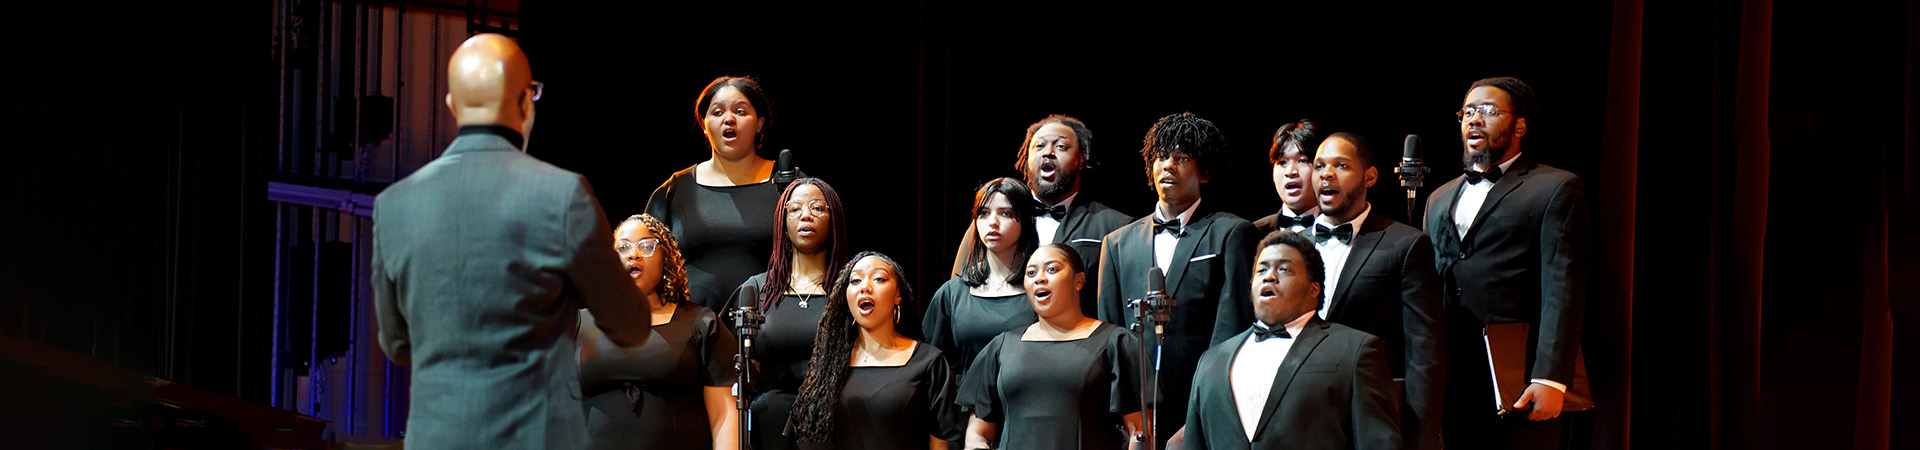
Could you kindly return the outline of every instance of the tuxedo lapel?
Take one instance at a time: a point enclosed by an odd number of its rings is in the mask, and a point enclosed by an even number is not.
[[[1481,224],[1486,220],[1490,212],[1499,202],[1502,198],[1516,189],[1525,182],[1526,176],[1532,167],[1530,163],[1523,161],[1517,161],[1511,166],[1517,169],[1509,176],[1504,177],[1494,185],[1481,205],[1473,221],[1463,242],[1469,240],[1481,228]],[[1448,215],[1449,221],[1452,215]]]
[[[1070,241],[1071,237],[1074,233],[1085,221],[1089,213],[1090,206],[1085,203],[1076,203],[1068,208],[1066,215],[1061,222],[1052,239],[1052,243],[1066,243]]]
[[[1231,371],[1237,359],[1241,345],[1249,338],[1253,330],[1250,328],[1223,342],[1232,344],[1224,347],[1227,357],[1227,364],[1218,372],[1214,372],[1220,387],[1217,391],[1221,394],[1220,400],[1231,406],[1230,411],[1233,421],[1228,422],[1237,426],[1242,423],[1239,411],[1238,399],[1233,391]],[[1201,387],[1197,381],[1193,388],[1197,389]],[[1203,391],[1196,391],[1195,395],[1203,394]],[[1236,428],[1237,433],[1241,428]]]
[[[1275,415],[1279,405],[1304,361],[1329,334],[1324,330],[1328,323],[1315,317],[1309,320],[1283,360],[1276,374],[1253,437],[1259,437],[1267,426],[1276,421]]]
[[[1169,296],[1178,291],[1179,284],[1185,279],[1185,272],[1189,261],[1194,255],[1197,244],[1207,239],[1208,226],[1213,219],[1213,215],[1209,213],[1203,217],[1199,217],[1194,220],[1183,229],[1187,235],[1178,239],[1166,272],[1166,291]],[[1202,211],[1196,211],[1195,216],[1201,216]]]
[[[1358,228],[1336,284],[1336,291],[1333,298],[1329,299],[1332,303],[1328,311],[1327,318],[1340,317],[1346,308],[1348,298],[1353,286],[1352,282],[1356,275],[1365,264],[1383,237],[1385,227],[1381,217],[1370,215],[1367,221]]]

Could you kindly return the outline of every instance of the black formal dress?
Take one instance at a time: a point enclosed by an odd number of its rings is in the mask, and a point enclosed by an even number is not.
[[[853,367],[843,388],[835,414],[835,441],[828,443],[800,443],[802,449],[867,450],[928,449],[931,436],[951,443],[963,440],[967,419],[955,404],[955,379],[950,365],[937,348],[922,344],[915,346],[910,360],[905,365],[894,367]]]
[[[722,322],[712,311],[684,300],[678,304],[669,323],[653,326],[648,342],[637,348],[623,348],[606,339],[596,326],[591,312],[580,310],[581,343],[580,356],[581,389],[586,398],[590,449],[711,449],[713,444],[704,396],[705,387],[731,386],[737,379],[732,363],[737,344]]]
[[[1036,322],[1037,317],[1026,294],[995,297],[982,297],[972,294],[963,279],[956,277],[943,284],[931,297],[923,324],[927,343],[942,350],[950,364],[954,364],[956,375],[963,376],[973,360],[990,341],[1007,330],[1022,329]]]
[[[1400,448],[1398,394],[1388,375],[1383,343],[1367,333],[1312,317],[1294,340],[1273,378],[1252,438],[1248,437],[1239,412],[1230,377],[1236,355],[1253,333],[1250,329],[1206,351],[1195,374],[1186,427],[1185,449],[1216,449],[1391,450]]]
[[[1160,421],[1158,439],[1164,443],[1185,419],[1186,400],[1193,370],[1202,352],[1245,329],[1254,320],[1250,290],[1254,250],[1260,238],[1248,221],[1210,206],[1211,200],[1202,200],[1183,229],[1186,236],[1178,239],[1165,274],[1165,290],[1177,302],[1166,325],[1161,361],[1160,391],[1164,400],[1156,414]],[[1147,216],[1113,232],[1104,239],[1098,300],[1099,320],[1128,327],[1135,322],[1134,311],[1126,307],[1128,300],[1145,297],[1149,269],[1155,267],[1153,216]]]
[[[1559,443],[1561,418],[1540,422],[1525,421],[1525,414],[1495,415],[1484,343],[1480,333],[1486,323],[1530,323],[1529,379],[1546,379],[1567,385],[1570,389],[1587,381],[1576,377],[1575,364],[1581,354],[1581,325],[1586,299],[1586,212],[1582,181],[1573,173],[1530,161],[1523,155],[1516,157],[1492,185],[1463,238],[1457,230],[1454,213],[1466,187],[1465,177],[1457,177],[1438,188],[1429,199],[1425,231],[1433,244],[1447,315],[1451,375],[1444,421],[1449,448],[1553,448]]]
[[[1081,293],[1083,315],[1097,317],[1096,303],[1086,300],[1097,298],[1099,283],[1095,277],[1099,274],[1101,245],[1105,236],[1133,220],[1127,215],[1097,202],[1088,200],[1083,196],[1078,196],[1069,206],[1050,242],[1043,242],[1039,244],[1062,243],[1074,248],[1081,258],[1084,272],[1089,275]],[[964,269],[965,259],[971,247],[976,230],[971,223],[960,241],[953,265],[952,274],[957,276]]]
[[[784,188],[768,182],[722,187],[708,186],[697,184],[694,166],[675,173],[651,193],[645,212],[670,227],[685,260],[684,264],[692,301],[713,310],[723,312],[731,292],[748,277],[767,270],[768,255],[772,253],[775,220],[781,220],[779,198]]]
[[[1086,339],[1067,341],[1022,341],[1026,328],[1005,331],[991,341],[978,356],[961,384],[959,403],[981,420],[1001,424],[998,448],[1010,450],[1041,449],[1121,449],[1127,447],[1123,416],[1141,411],[1138,348],[1138,338],[1121,328],[1104,322]]]
[[[1444,315],[1438,277],[1433,265],[1433,251],[1427,236],[1419,230],[1381,215],[1368,214],[1351,239],[1348,254],[1328,302],[1326,320],[1357,329],[1380,338],[1385,345],[1387,359],[1394,378],[1404,379],[1402,425],[1408,449],[1440,450],[1441,403],[1447,379],[1444,363],[1447,353]]]
[[[743,419],[743,423],[750,423],[753,448],[757,450],[776,450],[797,448],[792,440],[781,434],[790,410],[803,382],[812,352],[815,333],[828,302],[825,295],[783,295],[779,301],[763,310],[766,320],[753,343],[753,358],[757,361],[758,377],[755,381],[755,396],[750,405],[751,419]],[[737,295],[728,303],[731,311],[733,305],[759,304],[758,297],[749,299]],[[748,278],[742,285],[761,286],[767,274],[763,273]]]

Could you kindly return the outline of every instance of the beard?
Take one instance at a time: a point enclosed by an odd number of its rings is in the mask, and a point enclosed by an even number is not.
[[[1068,171],[1063,168],[1056,168],[1056,181],[1048,182],[1041,179],[1038,168],[1033,168],[1027,175],[1027,185],[1034,191],[1035,195],[1044,201],[1050,201],[1063,198],[1068,195],[1076,183],[1078,175],[1078,170]]]
[[[1495,139],[1495,136],[1483,132],[1487,150],[1483,152],[1477,152],[1463,139],[1463,163],[1465,167],[1471,168],[1477,165],[1490,167],[1495,162],[1504,158],[1511,146],[1511,135],[1499,136],[1504,139]]]

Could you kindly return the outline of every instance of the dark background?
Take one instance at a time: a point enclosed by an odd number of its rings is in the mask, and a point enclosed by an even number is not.
[[[691,113],[700,88],[717,75],[759,76],[776,109],[765,152],[791,147],[801,168],[834,184],[846,202],[854,247],[884,251],[905,263],[924,293],[943,280],[974,186],[1007,175],[1025,126],[1053,112],[1078,116],[1092,127],[1097,167],[1082,194],[1135,217],[1149,213],[1153,200],[1137,153],[1142,134],[1160,116],[1189,111],[1216,122],[1231,144],[1232,167],[1206,187],[1205,201],[1252,220],[1278,208],[1265,156],[1274,128],[1305,116],[1333,131],[1358,131],[1390,162],[1406,133],[1423,136],[1434,175],[1426,191],[1458,173],[1456,108],[1473,79],[1506,75],[1526,79],[1542,101],[1525,140],[1527,157],[1573,171],[1586,181],[1595,259],[1584,339],[1600,403],[1590,444],[1604,448],[1902,448],[1915,446],[1914,392],[1916,339],[1915,189],[1916,9],[1912,2],[1513,2],[1319,6],[1185,2],[1135,5],[933,1],[865,4],[528,2],[516,18],[537,79],[548,84],[528,153],[588,176],[610,217],[636,213],[667,175],[709,157]],[[258,403],[270,402],[269,364],[287,344],[270,342],[272,296],[320,275],[278,272],[276,207],[266,196],[282,134],[270,8],[36,3],[21,6],[7,35],[16,48],[12,141],[0,218],[1,336],[53,345],[129,369]],[[6,436],[42,436],[75,411],[51,408],[39,382],[8,365],[0,382]],[[1396,180],[1386,170],[1370,194],[1376,213],[1403,220]],[[370,196],[381,184],[341,185]]]

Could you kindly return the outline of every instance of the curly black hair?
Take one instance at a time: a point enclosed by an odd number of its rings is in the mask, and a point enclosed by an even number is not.
[[[1154,184],[1155,176],[1153,169],[1154,162],[1174,154],[1184,154],[1195,160],[1202,174],[1209,177],[1226,174],[1229,159],[1225,154],[1228,148],[1225,138],[1214,124],[1189,112],[1161,117],[1146,134],[1140,153],[1144,160],[1149,186]]]

